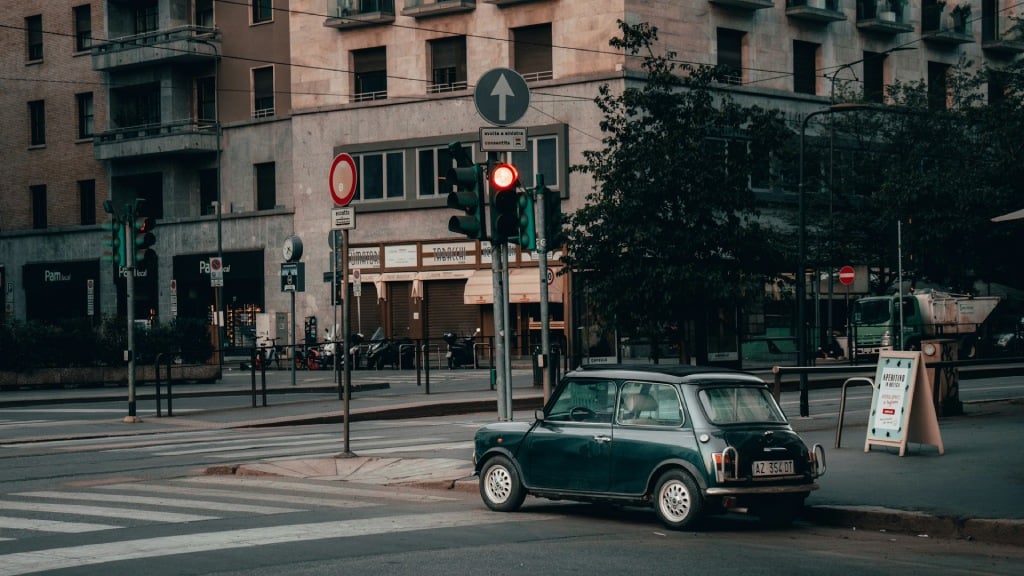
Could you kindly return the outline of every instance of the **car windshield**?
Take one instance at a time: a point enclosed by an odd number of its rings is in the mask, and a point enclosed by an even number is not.
[[[766,388],[746,386],[720,386],[701,389],[698,395],[703,409],[709,421],[719,425],[757,423],[785,423],[786,419],[775,401]]]
[[[853,314],[854,322],[860,324],[884,324],[890,320],[890,308],[888,299],[878,299],[876,300],[863,300],[854,303],[853,310]]]

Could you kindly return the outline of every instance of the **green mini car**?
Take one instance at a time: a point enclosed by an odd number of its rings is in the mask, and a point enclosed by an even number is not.
[[[705,514],[748,511],[770,525],[789,525],[798,515],[808,494],[819,487],[814,480],[825,472],[825,454],[820,444],[809,449],[788,422],[764,381],[753,375],[738,371],[680,365],[595,365],[569,372],[559,383],[544,408],[536,412],[534,422],[501,422],[478,429],[474,441],[474,463],[483,502],[493,511],[517,511],[528,494],[541,498],[613,503],[628,506],[651,506],[668,529],[694,528]]]

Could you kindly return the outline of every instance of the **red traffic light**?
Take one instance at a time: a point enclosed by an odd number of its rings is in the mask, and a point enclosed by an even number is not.
[[[517,185],[519,178],[518,170],[512,164],[503,163],[497,165],[491,170],[490,177],[490,185],[495,191],[500,192],[512,189]]]

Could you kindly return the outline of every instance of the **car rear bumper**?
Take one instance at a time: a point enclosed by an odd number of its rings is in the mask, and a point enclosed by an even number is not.
[[[723,486],[709,488],[704,492],[708,496],[731,496],[744,495],[806,493],[820,488],[817,483],[811,483],[809,484],[773,486],[737,486],[735,487]]]

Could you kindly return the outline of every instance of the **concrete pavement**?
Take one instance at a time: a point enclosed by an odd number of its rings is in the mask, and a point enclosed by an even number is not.
[[[867,421],[846,417],[841,448],[834,448],[837,420],[836,414],[813,415],[805,418],[790,416],[792,424],[808,443],[821,443],[826,449],[828,472],[819,481],[821,488],[809,497],[804,518],[814,523],[849,528],[908,532],[935,537],[963,538],[1024,546],[1024,452],[1018,447],[1024,432],[1024,399],[965,404],[965,415],[938,419],[946,454],[940,455],[931,445],[909,444],[908,454],[901,458],[895,449],[875,447],[864,452]],[[231,428],[341,422],[345,413],[329,373],[307,373],[294,388],[284,372],[268,378],[268,406],[251,407],[248,374],[228,372],[218,384],[174,385],[176,416],[159,418],[148,415],[153,405],[151,386],[139,386],[136,401],[147,410],[139,424],[126,424],[119,419],[69,420],[56,426],[30,425],[16,429],[0,428],[0,444],[19,444],[43,440],[147,434],[194,429]],[[351,421],[489,412],[496,414],[496,393],[490,389],[487,371],[433,371],[430,391],[409,372],[384,370],[379,372],[354,372],[350,412]],[[209,474],[267,474],[390,484],[415,484],[447,489],[477,490],[468,453],[464,459],[356,457],[237,463],[208,469]],[[125,389],[101,388],[43,392],[19,391],[0,393],[0,407],[43,401],[38,395],[59,395],[78,401],[124,399]],[[513,376],[513,406],[518,411],[541,406],[542,390],[532,385],[530,371],[517,369]],[[212,393],[238,393],[239,407],[224,409],[195,409],[196,399]]]

